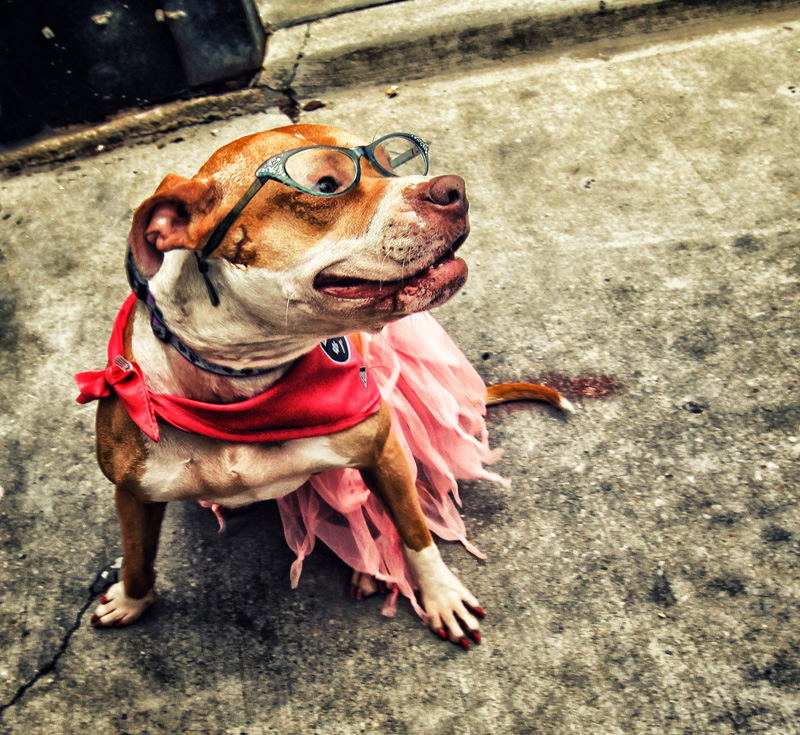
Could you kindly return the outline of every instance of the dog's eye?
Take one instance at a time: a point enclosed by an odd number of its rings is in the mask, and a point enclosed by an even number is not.
[[[324,194],[331,194],[336,192],[340,187],[339,183],[331,176],[324,176],[314,185],[313,189],[318,192]]]
[[[350,156],[338,149],[320,146],[301,149],[289,156],[285,162],[285,171],[301,190],[321,196],[330,196],[342,193],[352,186],[358,176],[357,163]]]

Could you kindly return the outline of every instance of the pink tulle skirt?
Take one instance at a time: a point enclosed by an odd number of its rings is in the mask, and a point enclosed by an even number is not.
[[[378,334],[361,334],[363,356],[392,414],[393,429],[408,458],[414,474],[422,509],[431,532],[445,540],[459,540],[470,552],[482,558],[480,551],[467,540],[465,527],[459,512],[458,480],[482,479],[507,484],[500,476],[483,468],[500,456],[501,450],[490,450],[484,418],[486,389],[483,381],[437,321],[425,312],[389,324]],[[332,470],[313,477],[299,489],[277,501],[287,542],[296,555],[290,574],[292,588],[298,585],[304,560],[319,538],[351,568],[385,582],[391,590],[382,609],[385,615],[394,615],[398,593],[406,596],[424,621],[426,616],[416,599],[414,585],[403,554],[401,541],[395,527],[373,494],[366,488],[357,469]]]

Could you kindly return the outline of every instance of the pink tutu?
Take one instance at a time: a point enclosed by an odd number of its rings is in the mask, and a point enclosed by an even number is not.
[[[457,480],[485,479],[507,485],[505,480],[482,466],[499,458],[501,450],[490,450],[484,417],[486,389],[483,381],[437,321],[427,313],[419,313],[390,324],[377,334],[361,334],[363,356],[392,414],[393,429],[410,462],[415,477],[422,509],[431,532],[443,539],[460,541],[473,555],[484,557],[467,539],[465,526],[460,516]],[[319,538],[351,568],[384,581],[392,590],[382,610],[388,617],[395,613],[398,592],[406,596],[424,621],[427,617],[415,598],[413,581],[404,559],[401,541],[395,527],[373,494],[366,488],[357,469],[331,470],[313,477],[298,490],[278,500],[286,540],[297,557],[291,568],[291,586],[297,587],[305,559]]]

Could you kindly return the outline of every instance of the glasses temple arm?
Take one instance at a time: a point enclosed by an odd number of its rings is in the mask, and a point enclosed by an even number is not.
[[[392,168],[396,168],[398,166],[403,164],[419,155],[421,155],[422,151],[418,149],[410,149],[399,155],[394,158],[390,159],[390,164]]]
[[[245,207],[264,185],[267,181],[257,178],[245,193],[212,232],[202,251],[197,257],[206,260],[219,246],[233,223],[239,216]]]
[[[219,224],[215,227],[201,252],[195,251],[198,268],[206,286],[211,303],[215,307],[219,305],[219,297],[208,273],[208,264],[207,260],[210,256],[219,246],[230,228],[245,207],[264,185],[267,179],[257,178],[249,188]]]

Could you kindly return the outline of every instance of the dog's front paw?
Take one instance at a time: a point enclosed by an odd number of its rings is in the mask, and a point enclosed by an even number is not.
[[[377,579],[372,575],[356,571],[353,571],[350,584],[350,596],[359,600],[368,598],[378,593],[385,593],[386,587],[385,583]]]
[[[478,619],[483,617],[484,613],[477,600],[464,586],[442,561],[436,546],[429,546],[418,553],[406,548],[406,557],[415,580],[420,588],[422,603],[428,616],[431,629],[443,639],[459,644],[466,649],[470,647],[469,638],[477,643],[481,642]]]
[[[123,582],[117,582],[100,598],[100,602],[91,618],[92,627],[120,627],[135,622],[156,599],[155,589],[151,589],[141,600],[126,596]]]
[[[481,642],[478,618],[483,617],[483,611],[474,597],[451,572],[452,582],[431,591],[422,590],[421,594],[423,607],[428,615],[430,628],[443,639],[459,644],[467,650],[470,646],[468,637],[477,643]]]

